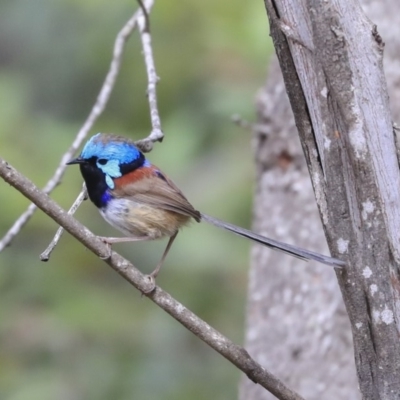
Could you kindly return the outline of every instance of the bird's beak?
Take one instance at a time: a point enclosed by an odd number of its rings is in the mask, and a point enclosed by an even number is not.
[[[78,158],[73,159],[70,161],[66,163],[66,165],[81,164],[85,163],[86,161],[86,160],[80,157],[76,157]]]

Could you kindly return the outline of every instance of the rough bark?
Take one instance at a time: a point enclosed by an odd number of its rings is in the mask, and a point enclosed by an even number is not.
[[[306,265],[256,247],[253,252],[250,276],[246,347],[248,351],[307,399],[360,399],[359,384],[365,399],[398,399],[400,394],[399,371],[399,336],[398,245],[398,172],[386,95],[386,84],[380,70],[382,46],[373,27],[354,2],[305,2],[275,1],[271,10],[278,13],[280,20],[271,22],[271,30],[284,73],[295,116],[332,253],[349,260],[349,269],[339,277],[352,323],[356,352],[358,383],[351,340],[351,330],[334,273],[318,265]],[[327,250],[317,206],[283,83],[274,64],[270,70],[267,84],[258,97],[259,121],[263,128],[256,133],[254,141],[258,176],[255,204],[254,227],[265,233],[322,252]],[[364,8],[387,44],[385,51],[385,69],[389,84],[394,119],[399,120],[400,50],[400,2],[364,1]],[[243,400],[269,399],[273,397],[247,380],[242,380],[240,393]],[[268,268],[272,264],[279,264],[281,268]]]

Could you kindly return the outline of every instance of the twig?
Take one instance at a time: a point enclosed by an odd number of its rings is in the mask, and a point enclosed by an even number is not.
[[[233,114],[231,117],[232,122],[236,125],[244,129],[244,130],[248,130],[252,132],[256,132],[268,136],[270,135],[270,132],[268,128],[265,124],[255,123],[253,123],[249,121],[244,119],[238,114]]]
[[[149,33],[150,33],[150,21],[148,12],[142,1],[143,0],[137,0],[138,3],[143,13],[143,15],[145,19],[145,24],[143,28],[143,31]]]
[[[64,231],[64,229],[60,226],[57,231],[53,239],[49,245],[46,249],[46,250],[41,253],[40,258],[41,261],[47,262],[50,258],[51,253],[57,245]],[[81,191],[77,198],[71,207],[68,212],[69,215],[73,215],[82,203],[83,201],[87,199],[87,193],[86,186],[84,183]]]
[[[137,25],[139,18],[143,16],[142,10],[137,10],[120,31],[117,36],[114,44],[112,60],[107,74],[95,103],[89,115],[77,135],[74,141],[68,150],[62,157],[58,167],[51,179],[50,179],[42,190],[47,194],[51,193],[61,180],[66,168],[65,164],[70,160],[82,143],[98,118],[104,110],[114,86],[120,70],[125,45],[128,39]],[[0,241],[0,252],[9,245],[13,239],[30,219],[36,209],[36,205],[30,204],[26,211],[20,216],[5,235]],[[154,4],[154,0],[145,0],[145,7],[148,12]]]
[[[151,284],[147,277],[138,270],[132,264],[113,250],[110,257],[104,261],[135,287],[189,330],[241,370],[254,382],[259,384],[281,400],[303,400],[301,396],[294,392],[272,374],[267,371],[250,356],[245,349],[235,344],[201,319],[158,286],[150,294],[144,294]],[[102,257],[109,254],[109,249],[101,240],[71,216],[41,190],[36,187],[33,183],[0,158],[0,176],[20,192],[79,241],[96,255]]]
[[[157,103],[156,85],[159,79],[156,73],[151,40],[149,16],[141,0],[137,0],[142,10],[142,16],[138,19],[138,23],[144,58],[148,80],[147,93],[150,111],[150,115],[152,127],[152,131],[148,137],[134,143],[144,152],[148,152],[153,148],[153,144],[157,141],[162,141],[164,135],[161,129],[161,123]]]
[[[244,129],[253,131],[253,126],[254,124],[244,119],[238,114],[235,114],[231,115],[231,121],[236,125]]]

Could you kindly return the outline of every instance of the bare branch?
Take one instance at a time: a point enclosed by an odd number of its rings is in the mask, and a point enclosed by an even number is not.
[[[139,29],[142,45],[144,60],[148,79],[147,94],[149,103],[151,123],[152,125],[152,130],[150,134],[147,138],[134,142],[143,152],[148,152],[152,150],[153,144],[157,141],[162,141],[164,135],[161,129],[161,123],[157,103],[156,85],[159,79],[156,72],[152,47],[150,29],[150,25],[148,13],[141,0],[138,0],[142,11],[142,15],[138,20]]]
[[[246,130],[253,131],[254,129],[253,123],[243,118],[238,114],[235,114],[231,115],[231,121],[236,125]]]
[[[42,252],[40,256],[40,260],[46,262],[50,259],[50,256],[52,252],[57,245],[64,231],[64,229],[60,226],[57,231],[53,239],[45,251]],[[71,207],[68,212],[69,215],[73,215],[82,203],[83,201],[87,199],[87,192],[85,183],[84,183],[81,191],[77,198]]]
[[[42,190],[47,194],[51,193],[60,182],[66,169],[66,164],[76,152],[97,120],[104,110],[107,104],[119,73],[122,61],[125,45],[128,39],[137,25],[139,18],[143,18],[143,14],[142,10],[137,10],[120,31],[117,36],[114,44],[112,60],[107,74],[95,103],[90,113],[67,152],[62,156],[59,165],[51,179],[50,179]],[[37,208],[32,203],[27,209],[17,220],[2,239],[0,241],[0,252],[6,248],[29,220]],[[154,0],[146,0],[145,7],[148,13],[154,4]]]
[[[145,32],[149,33],[150,31],[150,22],[149,15],[146,9],[146,8],[143,3],[142,0],[137,0],[140,7],[143,13],[143,15],[145,19],[145,24],[143,28],[143,32]]]
[[[255,123],[253,123],[249,121],[244,119],[238,114],[233,114],[231,117],[231,121],[236,125],[244,130],[251,131],[252,133],[255,132],[260,133],[266,136],[270,136],[270,131],[269,131],[267,126],[263,124]]]
[[[252,381],[259,384],[281,400],[302,400],[301,396],[294,392],[273,375],[267,371],[251,357],[245,349],[235,344],[201,319],[158,286],[150,293],[145,293],[152,285],[151,281],[128,261],[112,250],[110,257],[104,261],[135,287],[190,331],[246,374]],[[39,189],[29,180],[0,158],[0,176],[20,192],[79,241],[96,255],[102,257],[109,254],[109,248],[96,236],[64,210],[43,191]]]

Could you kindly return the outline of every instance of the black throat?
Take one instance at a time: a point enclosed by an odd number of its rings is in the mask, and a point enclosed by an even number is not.
[[[80,170],[86,184],[87,189],[90,200],[99,208],[105,207],[106,203],[104,196],[108,188],[105,179],[105,174],[93,163],[85,163],[80,165]]]

